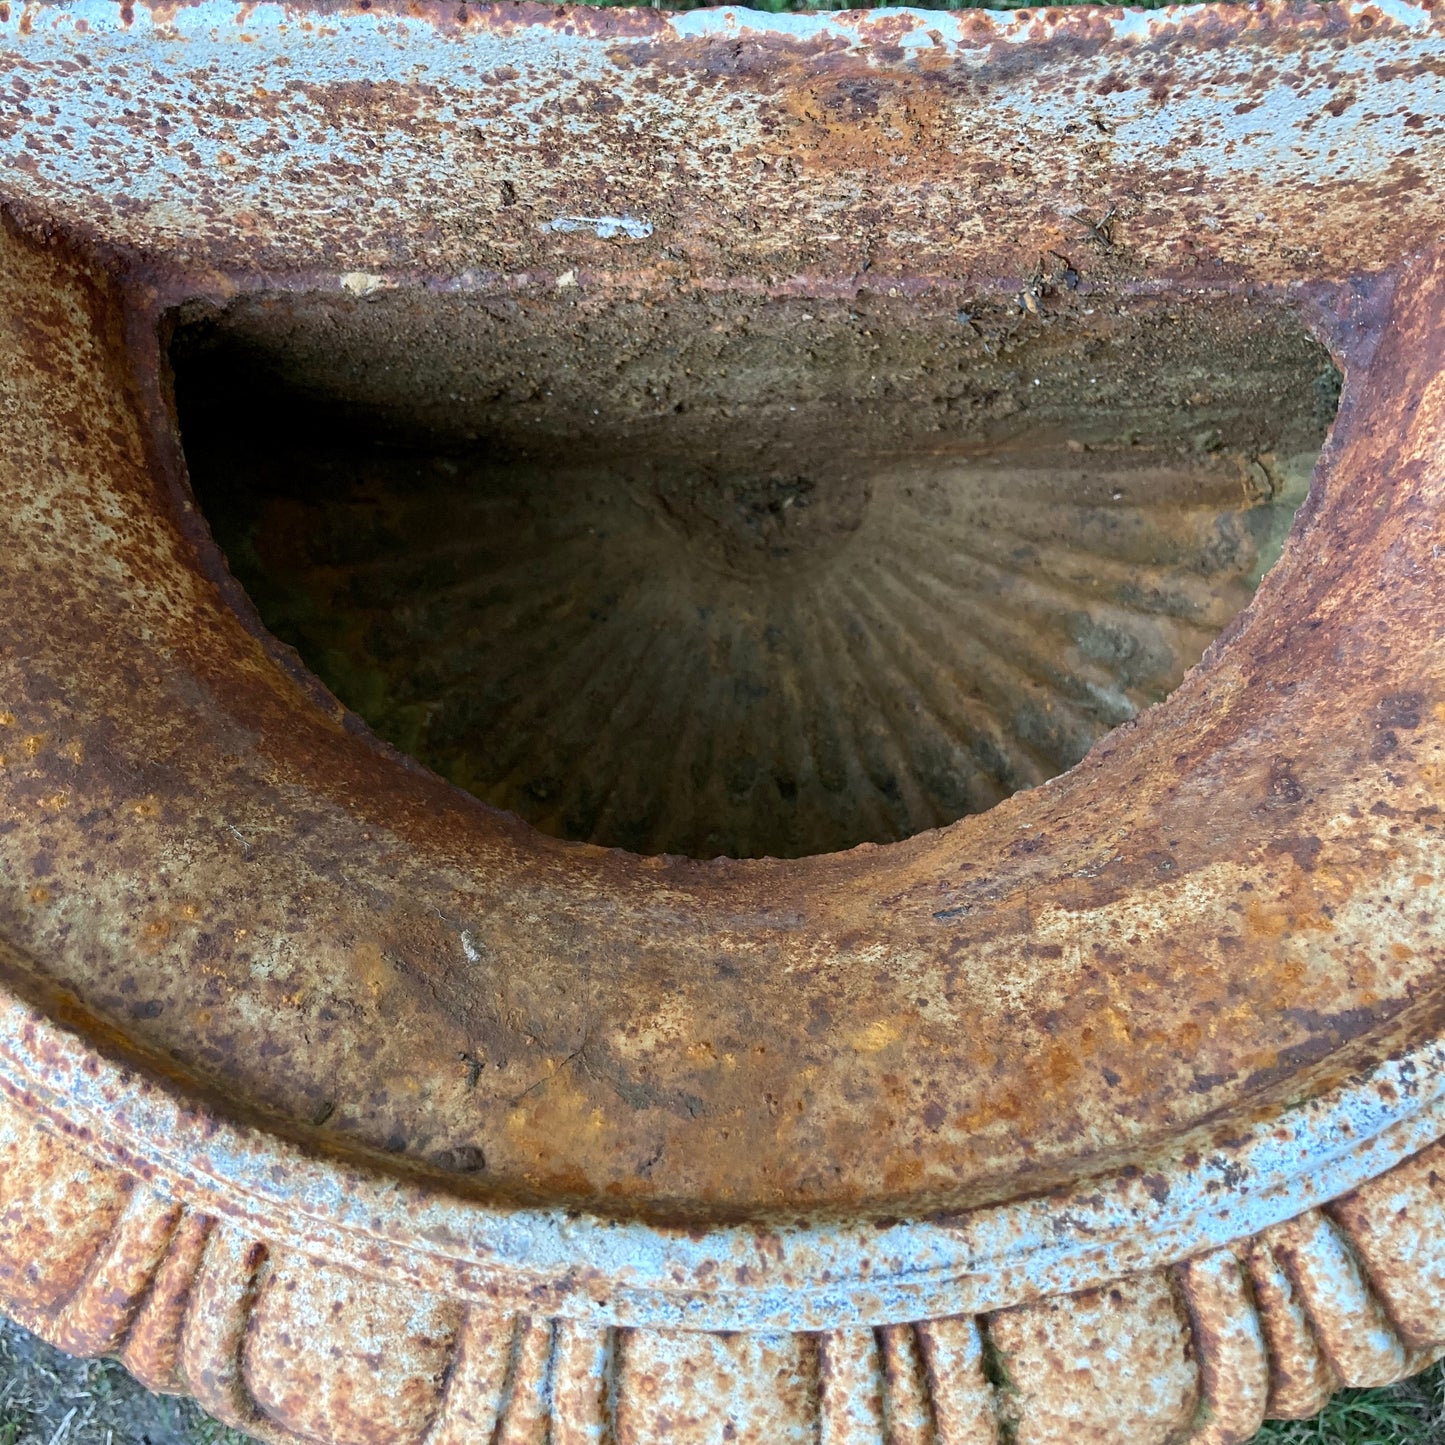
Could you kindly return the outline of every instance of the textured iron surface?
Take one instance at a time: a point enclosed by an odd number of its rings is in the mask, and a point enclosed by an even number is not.
[[[118,1351],[137,1374],[271,1440],[1084,1440],[1245,1440],[1261,1414],[1309,1414],[1340,1384],[1380,1383],[1420,1367],[1445,1344],[1439,1151],[1445,1112],[1438,973],[1445,685],[1439,552],[1445,467],[1442,32],[1439,11],[1400,5],[807,17],[508,9],[23,7],[0,3],[0,421],[0,1094],[0,1296],[20,1321],[77,1351]],[[1088,305],[1221,295],[1312,328],[1346,374],[1341,412],[1289,544],[1250,607],[1164,704],[1107,736],[1067,775],[947,829],[888,846],[782,863],[644,858],[549,840],[461,795],[383,748],[258,628],[187,497],[160,337],[172,308],[288,289],[358,305],[387,290],[530,298],[994,296],[1044,328],[1066,307],[1040,281],[1040,252],[1078,250]]]
[[[1265,281],[1383,267],[1439,231],[1440,13],[1404,3],[1184,8],[1139,14],[1111,8],[758,16],[735,8],[686,13],[516,5],[28,5],[6,0],[6,154],[25,172],[24,194],[114,241],[163,249],[193,265],[323,268],[355,295],[387,285],[398,267],[461,283],[600,270],[635,281],[647,273],[741,284],[814,272],[846,294],[859,277],[1011,277],[1017,291],[1042,253],[1114,211],[1140,264],[1213,280],[1221,263]]]

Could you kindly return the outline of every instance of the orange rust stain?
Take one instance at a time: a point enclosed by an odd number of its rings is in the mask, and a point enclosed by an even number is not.
[[[1253,902],[1246,908],[1246,927],[1255,937],[1276,938],[1299,932],[1331,932],[1335,926],[1333,920],[1316,908],[1297,907],[1287,898],[1265,902]]]
[[[884,1172],[883,1181],[885,1190],[901,1192],[918,1187],[923,1180],[924,1168],[923,1161],[912,1155],[894,1156]]]
[[[1275,992],[1273,1001],[1276,1007],[1283,1008],[1296,1004],[1299,1000],[1300,987],[1306,976],[1306,966],[1301,960],[1283,960],[1271,972],[1271,977],[1277,986]]]
[[[948,128],[949,118],[941,92],[912,83],[901,83],[867,72],[837,75],[784,92],[777,101],[782,133],[782,153],[802,163],[826,168],[878,170],[889,164],[892,156],[905,156],[913,166],[926,154],[937,151]]]
[[[388,966],[380,946],[374,943],[363,943],[354,949],[351,958],[353,974],[373,997],[379,997],[392,983],[392,971]]]
[[[1418,765],[1418,774],[1421,780],[1433,795],[1438,795],[1445,791],[1445,769],[1434,763],[1429,762]]]
[[[897,1041],[900,1036],[900,1031],[897,1023],[887,1020],[877,1020],[848,1038],[847,1045],[857,1052],[867,1054],[880,1052],[891,1044]]]
[[[1049,1051],[1045,1066],[1045,1074],[1050,1084],[1056,1089],[1062,1089],[1071,1083],[1080,1072],[1081,1062],[1073,1047],[1069,1044],[1060,1042],[1053,1045]]]

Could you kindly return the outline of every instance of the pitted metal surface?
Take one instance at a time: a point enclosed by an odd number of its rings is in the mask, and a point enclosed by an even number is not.
[[[1435,1140],[1445,1133],[1437,985],[1442,686],[1438,541],[1445,452],[1442,32],[1439,11],[1402,5],[778,17],[514,8],[0,7],[1,390],[0,917],[6,997],[0,1020],[0,1293],[16,1318],[76,1351],[120,1351],[138,1374],[272,1440],[781,1439],[1246,1440],[1263,1413],[1309,1414],[1340,1384],[1377,1383],[1420,1367],[1443,1343]],[[1339,416],[1283,556],[1247,608],[1165,703],[1106,736],[1065,776],[906,842],[787,861],[644,857],[548,839],[392,754],[265,633],[211,541],[186,486],[163,341],[173,320],[267,294],[362,308],[391,293],[537,302],[565,345],[573,293],[587,305],[859,297],[882,308],[988,297],[1046,333],[1075,303],[1044,285],[1041,257],[1062,250],[1096,310],[1216,304],[1311,330],[1345,374]]]
[[[920,282],[966,274],[1021,281],[1059,237],[1078,237],[1113,208],[1140,264],[1214,280],[1220,265],[1263,281],[1382,268],[1438,231],[1439,11],[1398,3],[1131,12],[1105,8],[766,16],[729,8],[671,16],[641,9],[456,6],[17,5],[6,7],[8,146],[31,198],[83,222],[113,241],[161,248],[185,264],[325,270],[355,295],[388,285],[399,268],[461,284],[595,268],[638,284],[648,273],[738,284],[815,272],[846,295],[864,274]]]

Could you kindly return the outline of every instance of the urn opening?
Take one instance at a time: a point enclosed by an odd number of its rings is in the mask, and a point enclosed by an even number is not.
[[[791,857],[898,839],[985,809],[1074,765],[1100,736],[1165,697],[1248,600],[1282,545],[1336,408],[1339,374],[1290,309],[1236,296],[1092,297],[1067,278],[1023,296],[872,294],[764,299],[703,292],[636,298],[567,289],[515,296],[416,291],[260,293],[178,312],[171,347],[179,420],[192,484],[216,540],[268,626],[385,739],[476,795],[555,835],[648,853]]]

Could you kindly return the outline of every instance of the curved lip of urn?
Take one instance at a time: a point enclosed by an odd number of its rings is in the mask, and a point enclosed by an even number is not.
[[[598,1324],[719,1330],[840,1328],[989,1312],[1041,1296],[1077,1291],[1257,1234],[1376,1177],[1445,1134],[1445,1042],[1432,1039],[1274,1118],[1260,1120],[1208,1153],[1186,1146],[1117,1175],[1089,1180],[1066,1191],[971,1210],[952,1221],[803,1218],[689,1229],[601,1217],[576,1208],[504,1206],[457,1198],[357,1153],[342,1160],[261,1127],[235,1123],[133,1061],[119,1062],[0,985],[0,1090],[88,1151],[119,1167],[139,1168],[149,1188],[268,1235],[296,1240],[313,1257],[370,1271],[376,1267],[492,1304],[519,1304]]]
[[[444,1275],[489,1298],[508,1293],[600,1321],[736,1328],[848,1319],[877,1323],[982,1309],[1092,1282],[1259,1230],[1373,1177],[1444,1132],[1445,1060],[1438,1042],[1415,1043],[1308,1100],[1231,1126],[1228,1141],[1201,1147],[1185,1132],[1137,1166],[1063,1191],[960,1211],[956,1216],[893,1219],[830,1217],[825,1205],[778,1211],[775,1223],[666,1225],[563,1207],[516,1207],[453,1194],[351,1144],[335,1154],[228,1120],[147,1069],[120,1063],[12,995],[0,1005],[0,1087],[94,1151],[144,1166],[148,1177],[232,1216],[305,1237],[306,1252],[338,1260],[392,1258],[420,1277]],[[837,35],[851,44],[931,25],[966,42],[983,25],[995,40],[1089,32],[1101,24],[1116,37],[1165,36],[1176,26],[1229,26],[1303,14],[1294,6],[1216,18],[1208,6],[1135,14],[1097,9],[1013,14],[914,12],[777,16],[735,10],[678,14],[567,11],[567,23],[613,33],[716,35],[734,26],[791,37]],[[815,873],[835,888],[914,858],[928,860],[976,828],[973,822],[902,844],[794,865],[739,863],[711,874],[779,880]],[[0,33],[38,17],[99,32],[130,29],[121,6],[12,7]],[[1288,597],[1282,584],[1267,583],[1245,623],[1191,677],[1195,694]],[[232,6],[203,5],[138,12],[172,34],[193,33],[231,18]],[[997,830],[1051,804],[1060,789],[1048,787],[988,814],[976,827]],[[1414,32],[1435,24],[1429,12],[1392,2],[1350,10]],[[527,6],[488,12],[526,32],[556,30],[563,12]],[[1068,789],[1135,742],[1114,738],[1066,778]],[[1177,693],[1140,728],[1158,738],[1182,707]],[[324,13],[258,6],[246,12],[253,25]],[[653,865],[612,857],[611,864],[647,886]],[[546,844],[548,857],[601,861],[593,851]],[[533,843],[501,824],[507,845],[525,853]],[[367,18],[353,11],[346,23],[378,24],[381,7]],[[709,868],[690,864],[683,872],[702,880]],[[1321,506],[1339,504],[1330,484]]]

